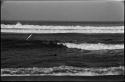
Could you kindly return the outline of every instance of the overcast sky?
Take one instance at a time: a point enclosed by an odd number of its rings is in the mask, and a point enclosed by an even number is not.
[[[104,1],[95,0],[91,1],[82,1],[78,0],[80,1],[6,1],[2,4],[1,11],[1,20],[24,20],[31,21],[29,20],[36,21],[123,21],[124,19],[124,6],[123,2],[119,1],[108,0]]]

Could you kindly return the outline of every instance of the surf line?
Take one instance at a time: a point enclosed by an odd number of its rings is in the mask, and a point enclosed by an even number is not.
[[[25,39],[27,40],[33,35],[31,34]]]

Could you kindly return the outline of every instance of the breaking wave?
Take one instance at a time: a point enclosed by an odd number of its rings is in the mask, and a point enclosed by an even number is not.
[[[61,44],[69,48],[74,48],[88,50],[99,50],[110,49],[108,50],[115,49],[124,49],[124,44],[104,44],[100,43],[96,44],[86,43],[77,44],[73,43],[56,43],[60,45]]]
[[[34,67],[32,68],[7,68],[1,69],[1,76],[44,76],[48,75],[59,76],[97,76],[112,75],[124,75],[124,66],[114,67],[110,67],[100,68],[102,67],[94,68],[83,68],[79,67],[65,66],[61,66],[57,67],[43,68]]]
[[[23,25],[20,23],[15,24],[17,25],[9,25],[1,24],[1,32],[8,32],[23,33],[124,33],[124,26],[59,26],[47,25],[49,26],[45,25]]]

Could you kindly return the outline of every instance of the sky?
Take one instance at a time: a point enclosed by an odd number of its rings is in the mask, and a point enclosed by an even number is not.
[[[22,0],[24,1],[18,0],[20,1],[12,0],[3,0],[4,2],[2,3],[1,10],[1,20],[9,21],[14,20],[14,21],[18,20],[25,21],[124,21],[124,3],[119,0],[85,0],[81,0],[75,1],[76,0],[71,0],[65,1],[67,0],[61,1],[54,0],[40,1],[34,1],[32,0],[28,1],[28,0],[26,1]]]

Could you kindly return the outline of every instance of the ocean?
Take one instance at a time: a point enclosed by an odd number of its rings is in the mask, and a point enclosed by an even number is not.
[[[71,22],[66,23],[64,22],[49,22],[39,23],[35,22],[35,23],[30,22],[18,23],[13,22],[7,23],[6,24],[5,22],[1,24],[1,75],[2,77],[7,76],[77,76],[89,76],[93,77],[98,76],[124,76],[124,26],[123,24],[118,22],[116,23],[96,23],[85,23],[79,22],[75,23]]]

